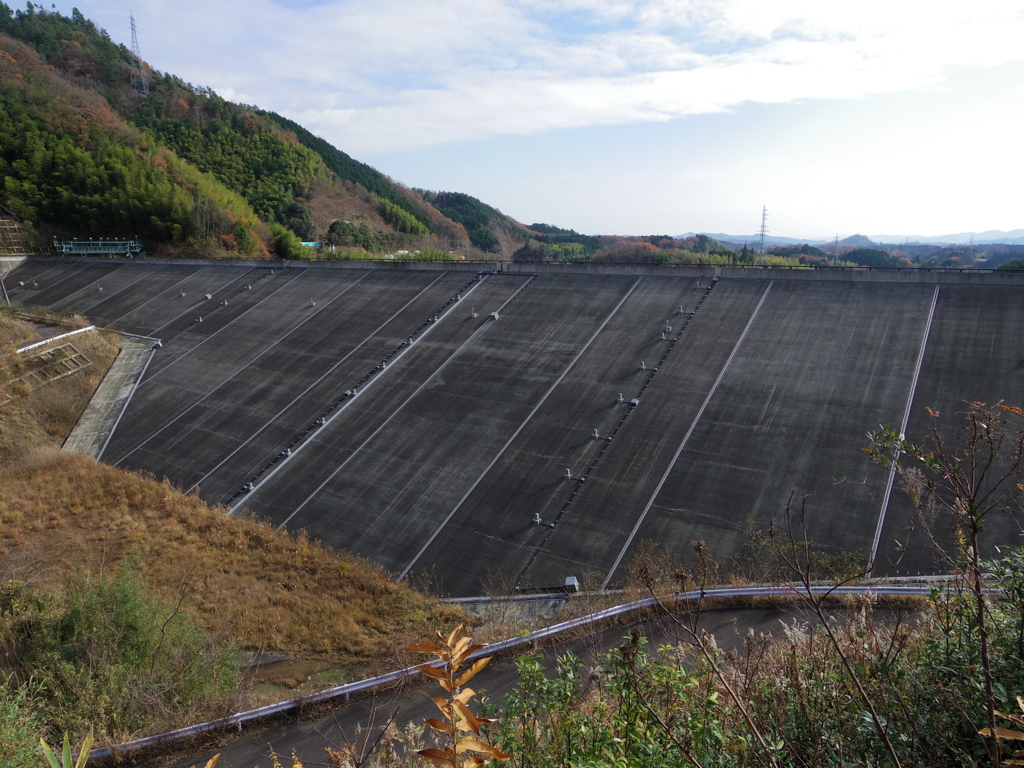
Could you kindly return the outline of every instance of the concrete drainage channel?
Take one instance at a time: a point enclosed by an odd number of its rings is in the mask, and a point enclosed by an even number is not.
[[[63,450],[90,456],[99,460],[102,455],[156,351],[153,340],[131,336],[126,336],[116,357],[74,428],[62,446]]]
[[[423,674],[414,666],[329,689],[302,697],[113,746],[90,751],[89,762],[111,758],[122,758],[129,754],[220,731],[241,730],[245,724],[254,724],[314,706],[339,701],[347,703],[352,696]],[[652,597],[619,605],[599,612],[567,621],[518,637],[490,644],[472,655],[470,660],[520,650],[534,649],[543,641],[566,632],[607,621],[628,614],[656,608],[661,603],[688,603],[711,600],[761,598],[797,599],[808,593],[801,584],[764,587],[725,588],[685,592],[662,597]],[[931,593],[937,579],[924,579],[909,583],[895,578],[892,582],[865,586],[811,586],[810,593],[814,595],[838,596],[861,595],[907,597],[921,597]],[[515,599],[551,599],[555,595],[534,595]],[[481,602],[483,598],[471,598],[457,602]]]

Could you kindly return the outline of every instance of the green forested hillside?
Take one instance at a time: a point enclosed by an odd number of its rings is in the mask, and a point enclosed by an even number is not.
[[[500,229],[515,239],[522,241],[529,239],[529,233],[503,214],[474,197],[463,193],[453,192],[432,192],[423,190],[421,193],[426,201],[431,204],[446,217],[464,226],[473,245],[484,251],[498,253],[502,252],[502,243],[494,229]]]
[[[343,152],[291,120],[269,111],[228,102],[209,89],[148,68],[149,93],[132,94],[132,55],[76,10],[70,18],[33,5],[16,12],[0,1],[0,203],[20,216],[37,244],[44,245],[53,237],[142,237],[148,252],[160,255],[311,258],[375,258],[399,250],[448,258],[513,258],[524,261],[616,261],[670,263],[736,263],[745,259],[708,238],[591,236],[545,224],[526,227],[469,194],[408,189]],[[301,241],[322,242],[320,253],[302,246]]]
[[[201,128],[189,120],[160,117],[135,116],[133,123],[150,133],[159,143],[169,147],[200,170],[211,174],[233,191],[244,196],[263,220],[274,221],[287,226],[304,239],[313,239],[316,235],[309,216],[295,199],[306,195],[317,174],[324,172],[319,158],[309,150],[289,142],[251,114],[236,114],[224,109],[224,116],[209,120],[207,127]]]
[[[0,2],[0,32],[23,42],[39,54],[42,59],[65,77],[96,90],[116,110],[124,110],[130,102],[131,54],[125,47],[114,44],[104,30],[99,29],[76,8],[69,17],[43,11],[41,6],[27,5],[24,11],[15,11]]]
[[[370,192],[379,197],[384,217],[401,231],[422,233],[440,230],[439,222],[432,221],[421,201],[415,200],[413,195],[405,194],[380,172],[370,166],[355,160],[323,139],[314,135],[297,123],[272,112],[260,112],[293,134],[299,143],[319,155],[325,165],[340,178],[360,184]]]
[[[218,241],[228,250],[246,256],[264,256],[268,231],[250,205],[240,196],[176,156],[174,152],[146,140],[140,131],[122,122],[99,92],[74,85],[42,61],[37,52],[10,37],[0,37],[0,172],[3,202],[30,226],[49,233],[82,236],[138,236],[159,242]],[[0,19],[7,9],[0,4]]]
[[[225,101],[210,90],[148,68],[149,94],[131,94],[132,54],[75,9],[71,18],[31,5],[19,12],[0,2],[0,202],[20,216],[38,244],[52,237],[140,236],[150,248],[218,255],[255,257],[311,255],[297,248],[298,240],[324,241],[341,248],[330,255],[344,258],[352,252],[377,254],[392,248],[439,247],[474,250],[464,227],[441,214],[421,197],[279,115]]]

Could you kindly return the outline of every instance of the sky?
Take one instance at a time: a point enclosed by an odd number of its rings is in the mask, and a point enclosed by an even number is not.
[[[75,5],[119,42],[130,44],[129,12],[135,15],[142,57],[154,68],[213,89],[225,98],[282,113],[354,157],[409,186],[469,193],[524,223],[544,222],[590,234],[755,233],[765,207],[770,235],[827,239],[855,234],[933,235],[1024,228],[1019,186],[1024,164],[1024,0],[975,3],[907,0],[261,0],[79,0],[55,5],[66,16]]]

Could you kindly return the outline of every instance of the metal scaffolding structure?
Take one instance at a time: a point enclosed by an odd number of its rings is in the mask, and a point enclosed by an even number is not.
[[[142,243],[139,239],[79,240],[61,241],[54,238],[54,245],[55,251],[62,256],[97,255],[119,255],[136,256],[143,253]]]

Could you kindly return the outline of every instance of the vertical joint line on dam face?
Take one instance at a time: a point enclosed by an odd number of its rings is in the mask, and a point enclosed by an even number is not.
[[[402,581],[424,553],[450,521],[463,504],[526,426],[548,398],[600,334],[644,278],[640,276],[616,305],[558,378],[545,393],[520,425],[441,523],[401,573],[396,581]]]
[[[721,370],[681,442],[628,537],[611,567],[600,589],[605,590],[610,582],[661,490],[675,466],[703,414],[717,390],[754,322],[774,283],[772,280],[766,288]]]
[[[905,435],[919,378],[941,287],[937,285],[934,290],[933,295],[918,354],[900,428],[901,437]],[[879,544],[895,479],[896,465],[895,460],[890,468],[869,556],[867,577],[873,576]]]

